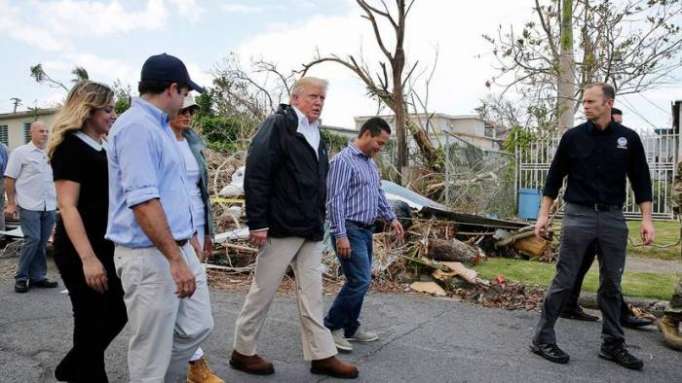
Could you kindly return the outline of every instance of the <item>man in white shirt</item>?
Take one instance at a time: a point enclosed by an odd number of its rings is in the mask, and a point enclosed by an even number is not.
[[[5,214],[14,217],[19,213],[21,228],[24,235],[24,241],[15,278],[15,292],[24,293],[28,291],[29,287],[50,288],[58,287],[58,283],[47,278],[46,246],[55,222],[56,196],[52,170],[45,152],[49,131],[46,125],[41,121],[34,121],[31,126],[31,142],[17,148],[10,154],[7,166],[5,170],[5,182],[7,197],[7,204],[4,210]]]

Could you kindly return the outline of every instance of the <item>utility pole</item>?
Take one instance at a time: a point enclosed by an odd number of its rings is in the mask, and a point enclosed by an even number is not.
[[[16,97],[13,97],[9,99],[12,101],[13,105],[13,113],[16,113],[18,108],[18,106],[22,105],[21,101],[22,100]]]

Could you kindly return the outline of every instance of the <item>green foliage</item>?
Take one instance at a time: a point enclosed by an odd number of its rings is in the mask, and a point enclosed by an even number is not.
[[[514,126],[509,133],[503,144],[503,150],[513,154],[517,147],[526,148],[537,138],[536,134],[531,131],[520,126]]]
[[[200,129],[210,148],[215,150],[224,151],[234,151],[245,150],[251,137],[257,128],[257,122],[230,116],[204,115],[198,117],[194,122]]]
[[[337,153],[345,147],[346,147],[348,143],[348,139],[344,136],[330,131],[326,129],[321,129],[321,137],[323,141],[327,144],[330,154],[333,153]]]
[[[210,90],[202,94],[201,94],[195,98],[195,101],[199,107],[196,115],[198,119],[205,116],[215,116],[214,107],[214,95],[212,90]]]
[[[126,111],[130,107],[131,101],[131,95],[132,91],[130,85],[123,85],[121,81],[117,79],[113,82],[112,89],[114,92],[114,109],[117,115],[119,115]]]

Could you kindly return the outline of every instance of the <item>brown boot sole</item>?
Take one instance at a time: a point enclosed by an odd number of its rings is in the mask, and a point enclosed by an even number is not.
[[[321,375],[325,375],[336,378],[343,379],[353,379],[357,378],[359,374],[357,370],[352,374],[342,374],[324,369],[317,368],[313,367],[311,367],[310,371],[312,374]]]
[[[274,374],[274,367],[267,368],[263,369],[253,369],[247,367],[241,363],[230,360],[229,363],[232,368],[249,374],[256,375],[270,375]]]

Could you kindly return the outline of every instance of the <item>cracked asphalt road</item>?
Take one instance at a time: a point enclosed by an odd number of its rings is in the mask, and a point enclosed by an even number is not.
[[[598,358],[600,324],[560,320],[557,327],[560,345],[573,357],[568,365],[554,365],[530,353],[527,347],[538,313],[489,309],[467,303],[412,295],[369,294],[363,313],[365,324],[380,333],[381,341],[364,345],[356,345],[354,352],[341,357],[360,365],[360,377],[357,382],[605,382],[682,382],[682,353],[672,352],[661,345],[659,333],[653,328],[642,331],[625,330],[632,351],[645,359],[645,367],[642,372],[630,371]],[[25,295],[14,294],[10,281],[4,280],[0,292],[0,383],[53,382],[53,370],[70,345],[72,322],[68,297],[58,290],[33,290]],[[302,359],[296,305],[292,296],[281,296],[276,299],[260,338],[259,353],[275,361],[276,375],[269,377],[254,377],[230,369],[227,362],[233,336],[234,322],[244,300],[244,293],[212,289],[212,299],[216,328],[204,346],[212,368],[228,382],[330,382],[334,379],[311,375]],[[107,365],[111,382],[126,382],[126,345],[128,334],[126,329],[107,350]],[[333,297],[324,297],[328,306]]]

